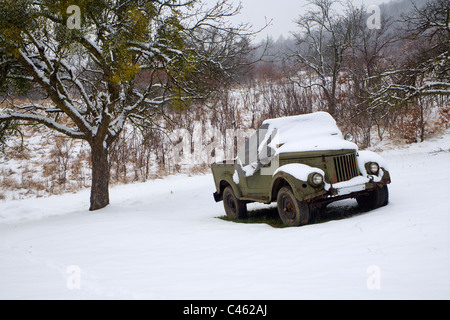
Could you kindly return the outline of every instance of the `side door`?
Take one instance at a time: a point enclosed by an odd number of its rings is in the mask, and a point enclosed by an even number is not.
[[[238,152],[238,156],[240,167],[238,169],[240,180],[245,180],[246,191],[244,191],[246,197],[266,201],[270,198],[270,189],[273,173],[278,167],[278,158],[274,156],[275,150],[270,147],[273,138],[272,133],[268,131],[268,125],[263,125],[248,139],[247,139],[243,147]]]

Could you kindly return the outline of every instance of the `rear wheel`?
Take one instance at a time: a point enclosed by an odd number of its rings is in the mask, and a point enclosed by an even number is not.
[[[389,193],[387,185],[382,186],[384,187],[376,187],[376,189],[368,194],[362,195],[357,197],[356,199],[360,207],[364,209],[365,210],[369,210],[384,206],[388,204],[389,200]]]
[[[247,217],[247,211],[246,204],[245,202],[238,199],[237,198],[234,193],[232,187],[228,186],[224,189],[223,194],[223,202],[227,217],[231,219],[242,219]]]
[[[277,205],[279,214],[281,219],[286,226],[299,226],[307,224],[309,220],[310,214],[310,208],[307,202],[302,202],[297,200],[294,195],[292,191],[289,187],[282,187],[279,191],[277,197]]]

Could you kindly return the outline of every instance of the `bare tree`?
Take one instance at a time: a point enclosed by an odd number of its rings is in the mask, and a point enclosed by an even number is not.
[[[403,22],[407,24],[407,35],[402,50],[403,54],[392,67],[380,74],[366,79],[370,81],[377,80],[381,84],[371,92],[371,108],[397,108],[416,101],[419,97],[428,96],[450,96],[450,3],[445,0],[431,0],[421,8],[414,6],[411,13],[403,16]]]
[[[297,84],[303,88],[309,88],[318,87],[323,93],[326,99],[328,106],[328,112],[335,117],[337,116],[337,106],[336,102],[337,98],[338,77],[342,69],[345,56],[350,45],[350,40],[355,32],[353,22],[349,19],[352,17],[341,15],[334,11],[333,6],[337,1],[332,0],[311,0],[309,1],[313,8],[303,15],[297,20],[297,24],[300,28],[300,33],[296,36],[300,50],[290,57],[296,59],[300,66],[313,73],[315,77],[311,80],[305,83],[301,76],[292,78]]]
[[[386,67],[386,61],[393,46],[399,39],[393,27],[393,20],[387,17],[385,11],[381,16],[380,27],[370,29],[366,26],[368,17],[365,6],[355,7],[350,4],[348,6],[346,14],[352,17],[355,28],[354,36],[350,41],[349,53],[345,62],[345,71],[349,74],[348,93],[349,99],[348,99],[345,118],[353,127],[352,131],[356,133],[354,127],[358,128],[362,133],[362,137],[359,141],[363,147],[369,146],[371,142],[371,134],[373,126],[376,125],[378,129],[380,139],[382,139],[382,127],[386,119],[382,113],[383,110],[374,109],[369,106],[369,94],[366,92],[374,89],[378,83],[374,76],[383,72]],[[367,82],[366,79],[372,79]]]

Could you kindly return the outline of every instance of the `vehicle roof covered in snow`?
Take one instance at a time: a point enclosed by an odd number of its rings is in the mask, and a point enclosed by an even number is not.
[[[326,112],[317,112],[308,114],[265,120],[260,128],[267,128],[267,135],[273,135],[275,131],[278,135],[276,145],[269,143],[270,147],[274,148],[278,153],[295,152],[330,150],[352,149],[356,150],[357,146],[354,143],[344,140],[341,132],[332,116]]]

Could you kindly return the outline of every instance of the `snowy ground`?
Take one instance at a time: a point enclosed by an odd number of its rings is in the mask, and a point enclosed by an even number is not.
[[[214,189],[212,176],[175,176],[145,183],[117,186],[111,189],[111,206],[93,213],[88,211],[89,190],[73,194],[43,198],[0,202],[0,299],[450,299],[450,199],[448,183],[450,176],[450,134],[443,138],[383,153],[388,162],[393,182],[390,186],[390,205],[348,218],[294,228],[277,229],[265,224],[240,224],[217,219],[224,214],[222,203],[215,203],[212,196]],[[355,206],[355,200],[347,200],[333,205],[347,207]]]

